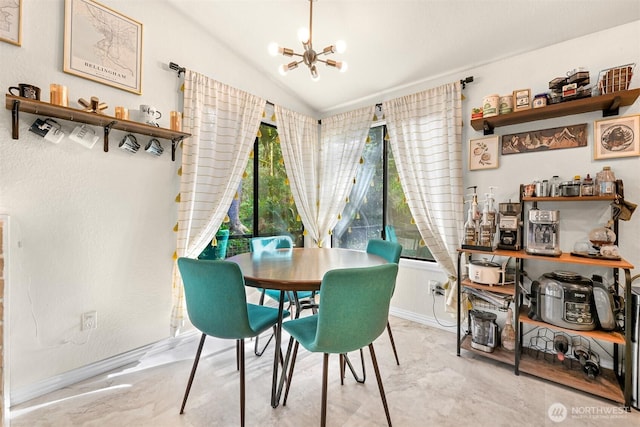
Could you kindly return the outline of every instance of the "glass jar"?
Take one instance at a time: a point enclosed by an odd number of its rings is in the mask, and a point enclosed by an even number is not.
[[[613,172],[609,166],[604,166],[601,172],[598,173],[597,176],[599,195],[605,196],[608,195],[614,195],[616,190],[615,187],[615,176]]]
[[[581,196],[593,196],[594,194],[594,187],[593,180],[588,173],[586,177],[582,182],[581,191]]]
[[[561,187],[561,179],[556,175],[555,175],[551,178],[550,183],[550,196],[553,197],[559,197],[562,195],[560,185]]]

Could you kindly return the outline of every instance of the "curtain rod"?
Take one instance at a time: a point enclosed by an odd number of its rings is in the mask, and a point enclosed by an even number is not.
[[[178,75],[179,78],[181,74],[181,73],[185,73],[186,69],[173,62],[169,62],[169,68],[172,70],[177,71]],[[474,81],[474,77],[473,76],[469,76],[463,79],[460,79],[460,84],[462,85],[462,89],[466,89],[466,84]],[[269,105],[273,106],[275,105],[271,102],[267,100],[266,102],[268,106]],[[382,106],[382,103],[380,103],[375,105],[377,106],[375,107]]]

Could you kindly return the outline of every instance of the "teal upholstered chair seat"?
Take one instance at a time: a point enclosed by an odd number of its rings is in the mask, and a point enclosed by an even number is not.
[[[189,318],[192,324],[202,333],[180,412],[183,413],[200,357],[206,336],[236,340],[237,358],[240,377],[241,425],[244,425],[245,415],[245,398],[244,339],[256,336],[266,330],[275,327],[279,319],[278,309],[247,303],[243,276],[237,264],[221,260],[200,260],[185,258],[178,258],[178,265],[184,285],[185,299]],[[288,317],[289,313],[285,311],[282,316]]]
[[[394,287],[399,265],[392,263],[372,267],[340,269],[327,272],[323,278],[320,290],[321,304],[317,314],[288,321],[283,324],[284,330],[288,332],[294,342],[292,354],[287,352],[285,366],[289,365],[288,379],[283,402],[285,406],[291,384],[299,344],[309,351],[324,353],[321,426],[326,424],[327,367],[329,354],[343,354],[369,346],[372,361],[388,423],[392,425],[374,351],[373,342],[385,329],[388,318],[389,306]]]

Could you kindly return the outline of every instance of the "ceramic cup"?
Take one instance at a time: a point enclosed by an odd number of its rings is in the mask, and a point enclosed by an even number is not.
[[[162,116],[161,112],[154,107],[149,105],[140,105],[140,110],[142,114],[145,123],[154,126],[159,126],[157,122]]]
[[[21,83],[17,85],[19,86],[9,87],[9,92],[13,95],[36,100],[40,100],[40,95],[41,89],[33,85]],[[14,90],[18,91],[18,93],[14,93]]]

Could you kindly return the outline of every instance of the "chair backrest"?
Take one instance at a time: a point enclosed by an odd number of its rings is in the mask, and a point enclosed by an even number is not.
[[[384,240],[373,239],[368,241],[366,252],[380,256],[384,258],[388,262],[398,264],[402,250],[402,246],[398,243],[390,241]]]
[[[278,249],[293,248],[293,241],[291,237],[286,235],[278,235],[280,236],[256,237],[251,239],[250,244],[251,252],[258,253],[265,251],[272,251]]]
[[[382,265],[370,267],[339,269],[329,271],[324,275],[320,290],[321,305],[318,314],[318,324],[315,340],[310,350],[328,353],[347,353],[366,346],[372,342],[385,330],[388,320],[389,307],[399,265],[392,263]]]
[[[254,335],[249,324],[244,279],[238,264],[222,260],[201,260],[185,258],[178,258],[178,265],[184,285],[186,305],[190,321],[198,329],[208,335],[221,338],[238,339],[249,337]]]
[[[386,227],[385,225],[385,240],[393,242],[398,242],[397,237],[394,226],[387,225]]]

